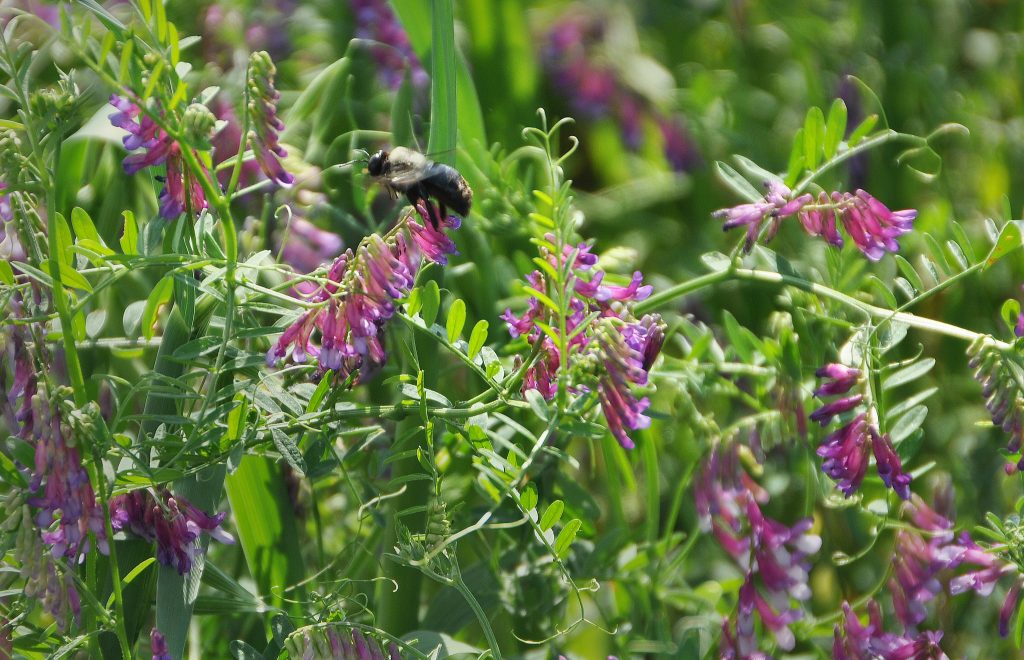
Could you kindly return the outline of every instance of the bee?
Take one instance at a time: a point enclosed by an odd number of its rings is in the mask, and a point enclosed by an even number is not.
[[[422,154],[404,147],[396,147],[389,152],[381,150],[368,157],[367,172],[374,178],[395,198],[400,194],[404,194],[411,204],[416,205],[419,200],[424,200],[428,208],[431,223],[436,231],[439,218],[447,217],[447,206],[462,218],[469,214],[472,202],[472,191],[463,176],[454,167],[432,161]],[[435,215],[431,199],[437,202],[440,213]]]

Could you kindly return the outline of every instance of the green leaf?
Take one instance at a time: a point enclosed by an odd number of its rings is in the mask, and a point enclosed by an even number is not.
[[[715,161],[715,172],[719,179],[742,198],[749,202],[755,202],[760,201],[763,197],[763,193],[759,191],[745,178],[729,165],[720,161]]]
[[[833,101],[831,106],[826,124],[824,147],[824,154],[826,159],[831,159],[836,155],[839,146],[845,133],[847,121],[847,108],[845,103],[842,99],[838,98]]]
[[[546,421],[550,419],[550,411],[547,402],[537,389],[527,389],[524,396],[529,404],[531,409],[540,420]]]
[[[865,118],[852,132],[848,140],[848,146],[853,147],[869,134],[877,123],[879,118],[877,114],[872,114]]]
[[[1003,320],[1009,330],[1013,331],[1016,327],[1017,321],[1021,311],[1020,304],[1017,300],[1011,299],[1007,299],[1002,306],[1000,313]]]
[[[936,365],[936,360],[930,357],[919,360],[908,366],[901,369],[885,379],[882,384],[882,389],[886,391],[913,381],[927,374]]]
[[[890,436],[894,445],[898,444],[907,438],[921,427],[927,416],[928,408],[923,405],[913,407],[895,423],[890,430]]]
[[[531,511],[537,506],[538,498],[536,486],[532,483],[528,483],[522,491],[520,495],[520,506],[526,511]]]
[[[89,292],[93,292],[93,287],[83,275],[69,265],[66,265],[61,268],[61,278],[62,282],[65,286]],[[49,259],[42,261],[40,266],[45,272],[49,273],[50,263]]]
[[[420,297],[422,301],[421,317],[428,328],[432,326],[436,320],[440,304],[440,291],[436,281],[430,279],[421,289]]]
[[[98,233],[92,220],[88,213],[83,209],[77,206],[72,209],[71,219],[75,234],[78,240],[87,239],[105,247],[105,244]]]
[[[316,411],[325,397],[330,387],[334,372],[329,368],[321,379],[309,400],[306,409],[307,414]]]
[[[240,544],[261,598],[269,604],[294,612],[301,611],[302,589],[294,589],[285,594],[284,589],[301,581],[304,575],[303,561],[299,544],[300,538],[292,508],[279,466],[267,458],[246,454],[241,460],[238,469],[226,479],[225,484]]]
[[[582,524],[579,519],[575,518],[568,522],[558,535],[554,545],[555,554],[562,560],[567,556],[570,549]]]
[[[119,242],[123,253],[127,255],[133,256],[138,254],[138,226],[134,214],[131,210],[123,210],[124,224],[124,228]]]
[[[994,245],[986,257],[984,270],[990,267],[1007,254],[1021,246],[1022,242],[1022,234],[1021,229],[1017,222],[1011,221],[1004,224]]]
[[[13,269],[9,261],[4,259],[0,261],[0,281],[12,287],[15,283],[15,279]]]
[[[61,213],[56,212],[56,222],[58,253],[58,261],[62,267],[62,275],[63,272],[74,268],[74,263],[72,247],[73,243],[71,231],[67,221]]]
[[[542,531],[546,531],[552,528],[560,519],[564,509],[564,504],[562,500],[558,499],[553,501],[546,509],[540,521],[539,525]]]
[[[471,358],[475,358],[486,342],[488,334],[489,323],[485,320],[480,320],[475,324],[470,337],[467,354]]]
[[[898,254],[894,254],[893,256],[899,270],[910,284],[914,287],[915,293],[924,289],[923,282],[915,269],[905,258]]]
[[[431,117],[428,141],[428,151],[432,154],[436,154],[439,161],[449,165],[454,165],[457,142],[458,116],[457,95],[455,33],[452,0],[432,0],[431,35]]]
[[[816,168],[820,162],[823,152],[825,132],[825,119],[820,108],[813,106],[807,112],[803,129],[803,154],[805,167],[812,170]]]
[[[787,165],[787,170],[785,182],[788,187],[794,186],[798,180],[805,167],[803,151],[803,129],[798,129],[794,137]]]
[[[152,339],[155,332],[156,317],[160,307],[170,301],[173,294],[174,280],[171,275],[165,275],[157,284],[147,298],[144,310],[141,317],[141,328],[143,336],[147,339]]]
[[[288,464],[295,470],[303,476],[306,471],[306,465],[302,455],[293,439],[281,429],[275,427],[271,429],[271,436],[274,445]]]
[[[455,299],[452,303],[449,309],[446,325],[447,336],[449,344],[454,344],[460,336],[466,320],[466,307],[465,302],[461,299]]]

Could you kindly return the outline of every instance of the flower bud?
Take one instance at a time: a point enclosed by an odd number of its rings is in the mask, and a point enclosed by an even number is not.
[[[185,109],[183,125],[186,138],[194,148],[201,150],[208,150],[212,147],[210,142],[216,121],[215,116],[209,108],[199,103],[193,103]]]

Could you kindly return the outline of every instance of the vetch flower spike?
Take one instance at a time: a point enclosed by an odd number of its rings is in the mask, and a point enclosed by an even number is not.
[[[247,85],[249,94],[248,109],[252,128],[249,133],[249,138],[256,160],[267,177],[281,186],[290,186],[294,181],[294,176],[285,170],[280,160],[288,155],[279,142],[280,133],[284,130],[284,124],[277,116],[277,105],[280,95],[274,85],[276,69],[267,51],[258,51],[250,55]]]
[[[765,235],[766,242],[776,234],[783,219],[796,214],[802,226],[809,235],[822,237],[831,245],[838,248],[843,247],[844,241],[837,228],[837,221],[858,248],[870,261],[879,261],[886,252],[897,252],[899,248],[898,238],[911,230],[918,211],[911,209],[893,212],[881,202],[865,191],[822,193],[815,199],[810,193],[792,197],[792,191],[780,181],[766,181],[767,191],[762,200],[715,211],[711,216],[725,220],[722,229],[727,230],[741,226],[748,227],[743,251],[750,252],[765,222],[772,221]]]
[[[112,528],[117,531],[129,531],[145,540],[157,542],[157,557],[161,564],[173,567],[182,575],[188,574],[193,564],[203,553],[199,540],[201,533],[205,532],[215,539],[224,543],[234,543],[233,537],[219,527],[226,513],[208,515],[180,496],[173,496],[167,489],[161,489],[156,498],[149,490],[138,490],[113,497],[109,504]]]

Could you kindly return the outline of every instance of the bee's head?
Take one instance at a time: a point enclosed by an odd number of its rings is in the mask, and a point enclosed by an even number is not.
[[[369,157],[367,167],[368,173],[372,176],[380,176],[383,174],[389,153],[386,151],[380,150]]]

